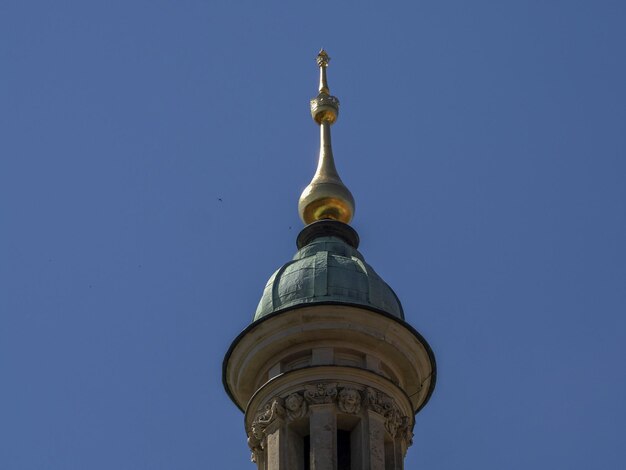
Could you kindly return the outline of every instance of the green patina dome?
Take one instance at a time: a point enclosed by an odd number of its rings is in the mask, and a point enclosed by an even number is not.
[[[267,283],[253,319],[258,320],[274,312],[287,308],[318,303],[355,304],[385,312],[403,320],[404,314],[399,300],[393,291],[364,260],[358,250],[346,242],[342,237],[331,235],[327,236],[317,236],[301,247],[292,260],[279,269],[272,275]]]

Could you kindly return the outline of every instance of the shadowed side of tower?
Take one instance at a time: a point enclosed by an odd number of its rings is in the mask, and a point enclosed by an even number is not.
[[[391,470],[402,469],[406,451],[411,444],[416,413],[426,404],[434,388],[436,373],[434,355],[425,339],[405,321],[401,303],[393,291],[367,263],[358,249],[359,237],[349,224],[355,211],[354,199],[336,171],[329,130],[338,117],[339,100],[330,94],[327,80],[328,54],[322,50],[316,59],[321,73],[318,94],[311,102],[312,117],[320,128],[320,156],[315,175],[300,197],[298,209],[305,226],[297,240],[298,250],[293,259],[277,270],[267,282],[252,323],[234,340],[224,360],[223,381],[228,395],[245,414],[245,425],[253,460],[262,470]]]

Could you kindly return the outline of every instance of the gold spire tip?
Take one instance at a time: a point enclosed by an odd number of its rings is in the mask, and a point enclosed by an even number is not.
[[[322,48],[318,54],[316,60],[317,64],[320,69],[320,73],[319,92],[320,95],[329,95],[330,93],[329,88],[327,82],[326,68],[328,67],[330,60],[328,53]]]
[[[317,57],[317,63],[319,67],[327,67],[329,63],[330,59],[330,58],[327,52],[326,52],[323,47],[318,54]]]
[[[355,206],[353,196],[343,183],[336,170],[331,144],[330,127],[336,121],[339,110],[339,100],[330,94],[327,82],[326,71],[330,58],[323,48],[318,54],[316,62],[320,70],[319,94],[310,102],[311,108],[311,114],[314,120],[320,127],[320,149],[318,165],[315,175],[300,197],[298,205],[299,214],[304,223],[308,224],[320,220],[329,219],[349,223],[353,216]]]

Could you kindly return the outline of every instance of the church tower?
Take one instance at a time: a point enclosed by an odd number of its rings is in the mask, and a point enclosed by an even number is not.
[[[359,236],[349,224],[354,214],[355,204],[352,195],[337,173],[331,146],[331,127],[338,117],[339,100],[330,94],[327,80],[328,54],[322,49],[317,58],[320,74],[319,93],[311,102],[311,115],[320,128],[319,162],[315,175],[300,197],[298,209],[305,226],[296,239],[298,250],[293,259],[278,269],[267,282],[252,323],[234,340],[224,359],[223,380],[226,391],[234,402],[245,414],[245,426],[253,462],[262,470],[402,470],[406,449],[411,445],[416,414],[426,404],[434,389],[436,374],[434,354],[425,339],[405,321],[401,303],[393,291],[365,261],[358,249]]]

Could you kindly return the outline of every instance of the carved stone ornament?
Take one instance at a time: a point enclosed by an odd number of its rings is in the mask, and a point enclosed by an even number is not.
[[[341,411],[345,413],[352,414],[356,414],[360,412],[361,406],[361,396],[358,390],[353,388],[345,387],[339,392],[338,401],[338,406]]]
[[[284,402],[287,415],[289,421],[297,420],[306,416],[307,412],[307,404],[304,399],[302,395],[298,393],[293,393],[286,397]]]
[[[397,432],[401,425],[403,420],[403,418],[398,409],[393,409],[388,411],[385,415],[385,426],[387,430],[391,436],[395,437]]]
[[[258,457],[263,450],[262,441],[258,440],[252,433],[249,433],[247,441],[248,445],[251,451],[251,461],[256,463],[258,461]]]
[[[394,407],[393,401],[390,397],[383,393],[370,387],[368,387],[365,392],[366,396],[366,400],[368,408],[380,414],[384,415],[386,411],[390,410]]]
[[[265,447],[266,437],[266,428],[277,419],[285,419],[289,422],[303,418],[307,415],[310,405],[335,403],[341,412],[349,414],[359,414],[364,407],[383,416],[385,421],[384,426],[391,436],[403,439],[408,448],[412,443],[411,419],[402,413],[393,398],[382,392],[371,387],[361,390],[349,386],[338,388],[336,383],[320,383],[305,385],[304,391],[290,393],[286,398],[276,397],[272,398],[257,414],[251,423],[248,435],[248,444],[252,452],[252,461],[257,462]]]
[[[399,431],[403,427],[402,432],[406,433],[404,429],[408,429],[410,420],[407,416],[403,415],[393,399],[387,395],[370,387],[368,387],[365,392],[366,400],[368,408],[382,415],[385,419],[385,427],[392,437],[395,437]],[[404,438],[408,443],[412,439],[409,439]]]
[[[285,413],[281,398],[275,397],[265,406],[264,410],[259,413],[254,420],[253,427],[255,423],[260,427],[265,428],[275,419],[279,417],[283,417]]]
[[[304,398],[311,404],[324,404],[333,403],[337,396],[337,383],[319,383],[314,385],[307,385],[304,394]]]
[[[410,419],[406,416],[402,416],[402,422],[400,426],[397,431],[397,435],[402,438],[405,442],[407,447],[412,446],[413,438],[413,433],[410,427]]]
[[[277,396],[265,405],[264,409],[258,413],[252,423],[250,431],[248,434],[248,444],[252,452],[251,460],[256,463],[258,453],[262,451],[264,447],[265,435],[265,429],[276,419],[285,417],[285,410],[282,404],[282,399]]]

